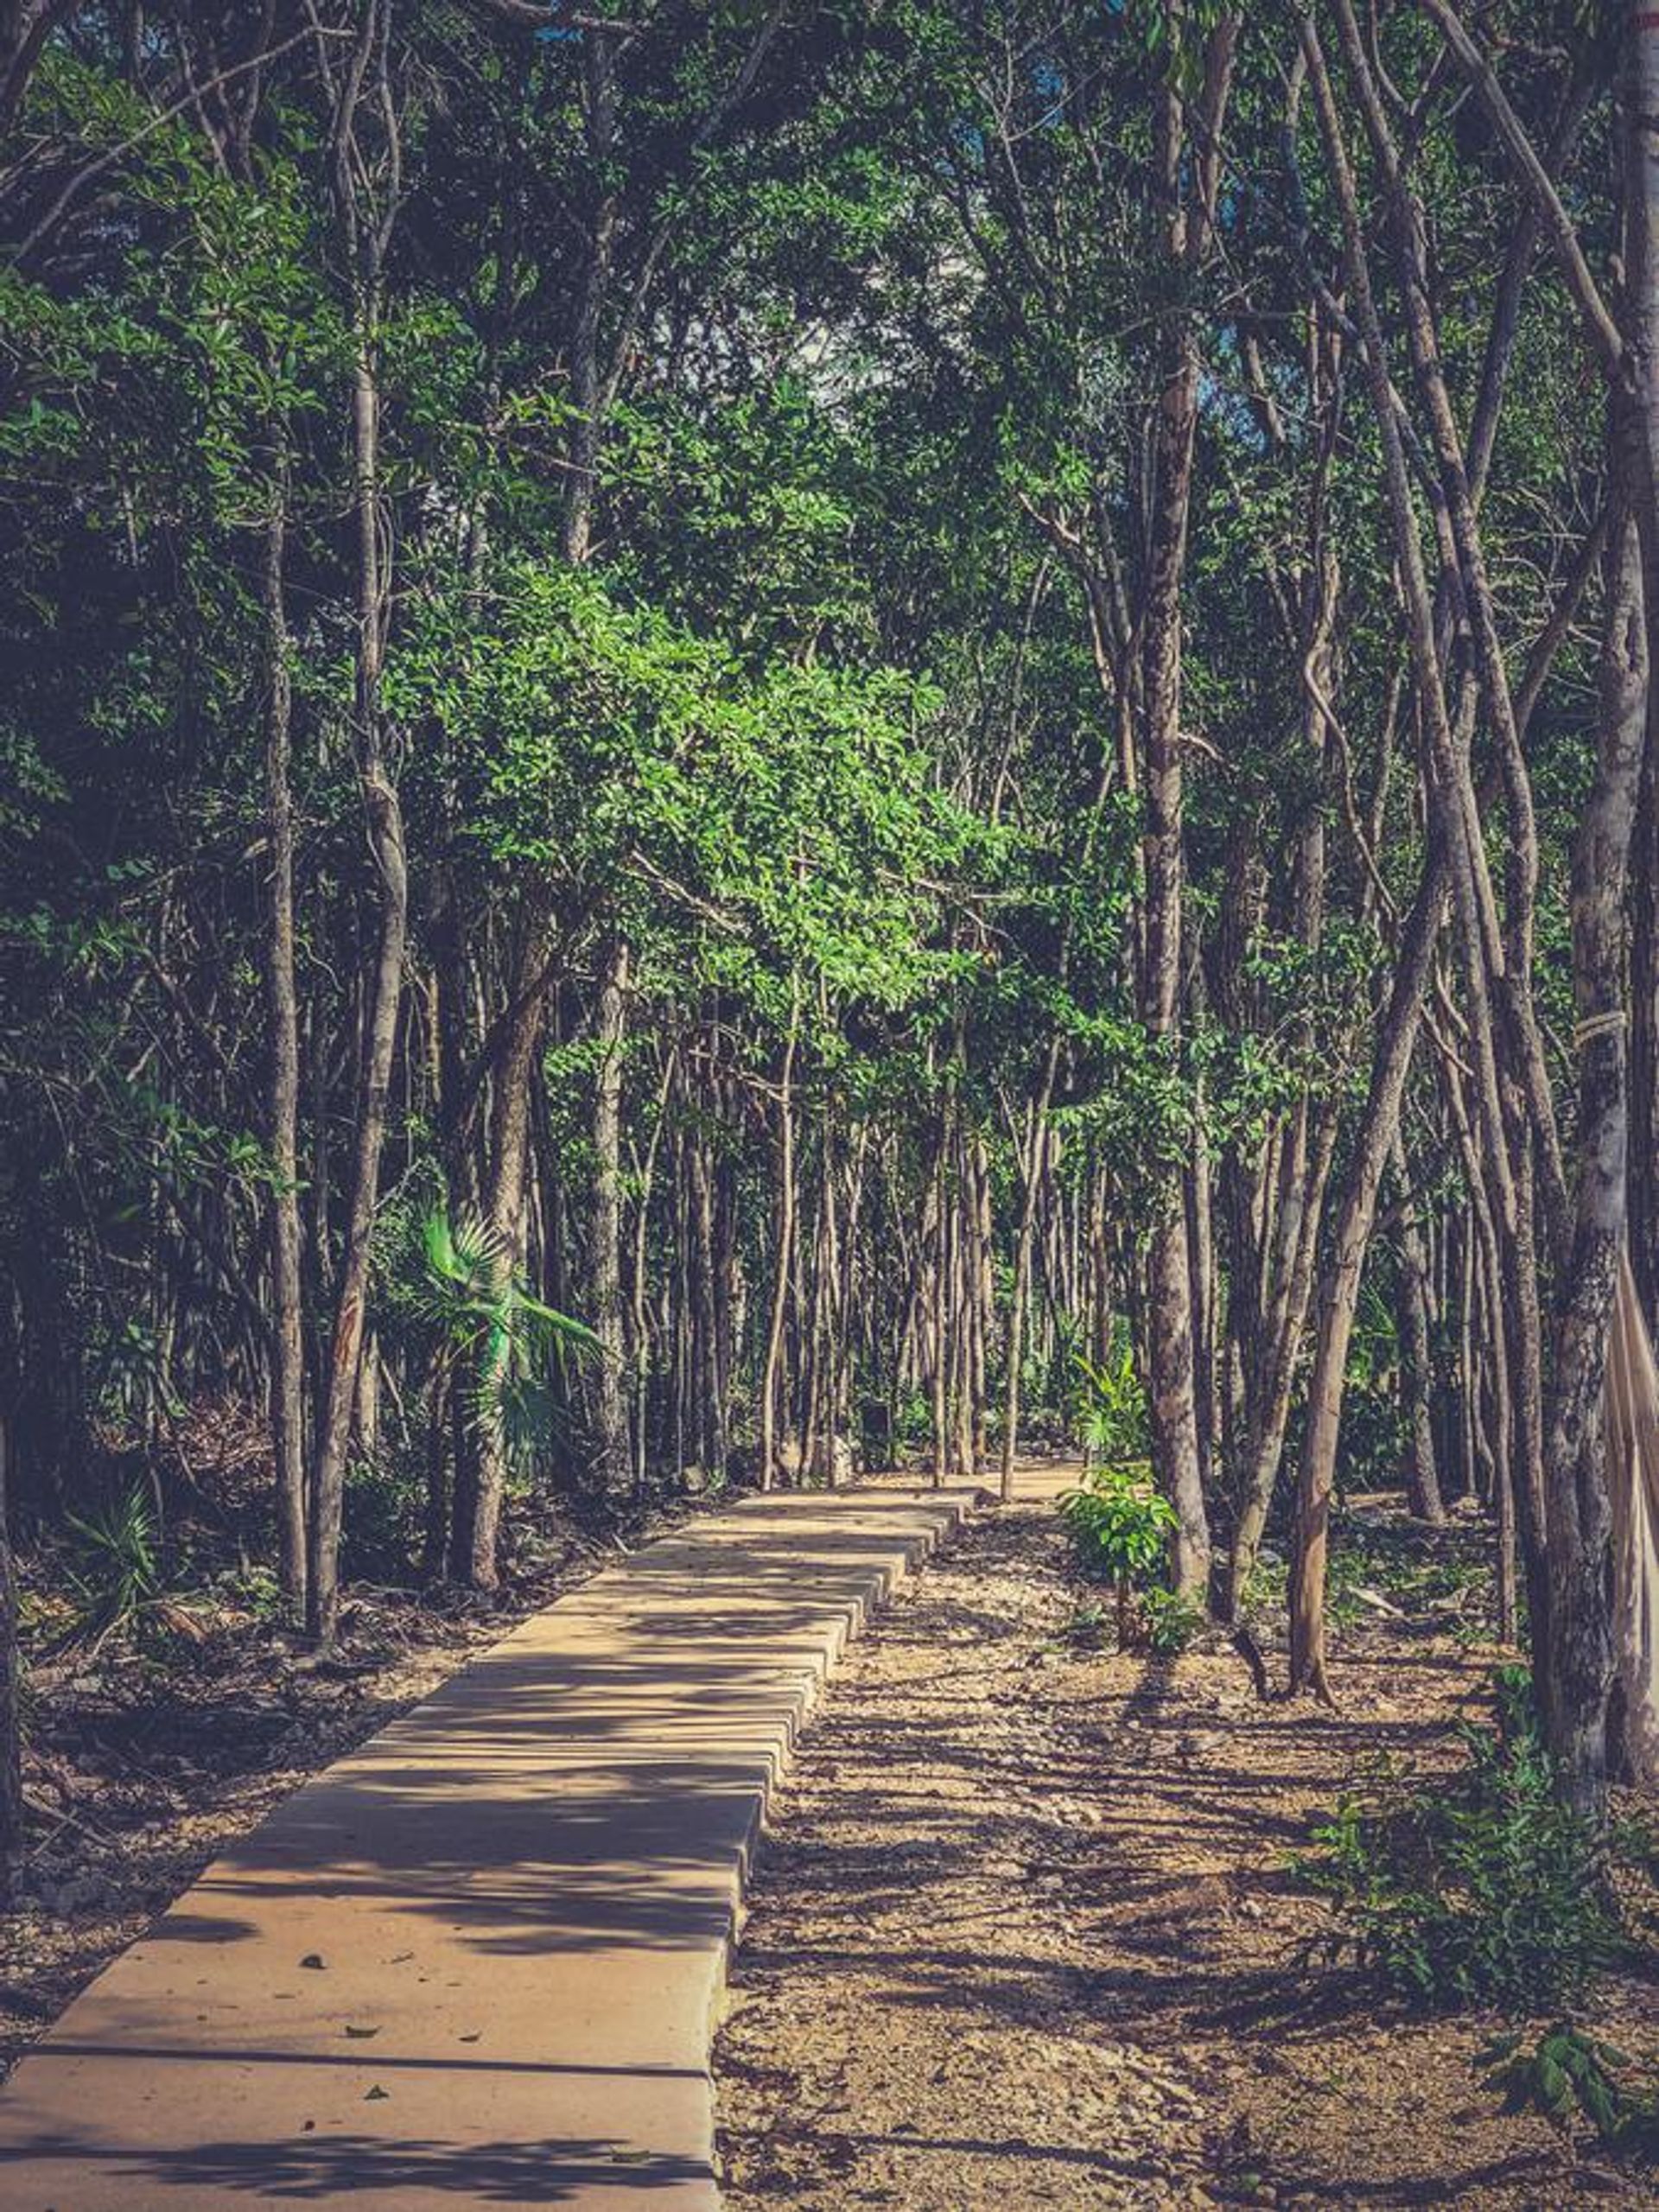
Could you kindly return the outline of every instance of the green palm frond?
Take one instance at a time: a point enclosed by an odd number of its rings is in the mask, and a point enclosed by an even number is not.
[[[421,1305],[428,1319],[440,1329],[469,1370],[467,1390],[472,1420],[480,1428],[502,1438],[512,1457],[529,1459],[545,1447],[553,1424],[543,1415],[557,1402],[544,1376],[547,1364],[569,1351],[588,1357],[601,1352],[601,1340],[588,1325],[535,1298],[515,1276],[506,1242],[489,1223],[473,1216],[453,1224],[443,1210],[435,1210],[424,1222],[423,1237],[428,1272]]]

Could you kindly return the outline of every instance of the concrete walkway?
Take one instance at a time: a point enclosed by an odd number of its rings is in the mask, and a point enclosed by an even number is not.
[[[467,2204],[715,2208],[709,2033],[748,1854],[772,1785],[823,1678],[868,1606],[970,1508],[969,1492],[870,1490],[751,1500],[653,1543],[526,1623],[421,1704],[288,1800],[86,1991],[0,2092],[0,2212],[150,2212],[150,2208],[340,2202],[401,2212]]]

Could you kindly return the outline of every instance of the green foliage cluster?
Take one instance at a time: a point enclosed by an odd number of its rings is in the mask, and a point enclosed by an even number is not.
[[[1149,1434],[1145,1390],[1137,1370],[1131,1333],[1120,1317],[1116,1324],[1110,1351],[1100,1363],[1091,1361],[1078,1349],[1072,1352],[1073,1379],[1071,1426],[1090,1467],[1129,1460],[1146,1461]]]
[[[418,1303],[448,1353],[461,1367],[464,1402],[469,1417],[481,1427],[504,1435],[511,1461],[523,1465],[544,1450],[557,1423],[544,1382],[550,1358],[567,1353],[595,1356],[600,1340],[587,1325],[535,1297],[518,1276],[506,1238],[490,1224],[474,1217],[453,1225],[442,1209],[429,1213],[422,1228],[426,1274]]]
[[[1118,1463],[1090,1470],[1079,1487],[1063,1495],[1058,1509],[1084,1572],[1121,1583],[1139,1584],[1156,1571],[1164,1560],[1169,1531],[1176,1523],[1173,1507],[1153,1486],[1146,1466]]]
[[[1330,1899],[1339,1932],[1335,1941],[1401,1997],[1431,2008],[1485,2004],[1522,2013],[1573,2000],[1616,1953],[1620,1930],[1607,1897],[1600,1847],[1591,1826],[1561,1802],[1537,1726],[1524,1669],[1503,1669],[1493,1678],[1498,1713],[1491,1724],[1465,1723],[1458,1732],[1465,1759],[1461,1770],[1423,1786],[1386,1769],[1370,1785],[1346,1794],[1313,1830],[1315,1848],[1295,1860],[1300,1878]]]
[[[1565,2132],[1581,2120],[1589,2123],[1602,2144],[1617,2155],[1650,2164],[1659,2160],[1659,2084],[1638,2085],[1629,2055],[1566,2018],[1533,2039],[1523,2029],[1497,2036],[1483,2050],[1476,2063],[1488,2085],[1502,2091],[1506,2109],[1514,2112],[1535,2112]]]
[[[1158,1579],[1166,1563],[1170,1535],[1177,1522],[1173,1509],[1153,1484],[1146,1463],[1118,1460],[1089,1469],[1078,1487],[1062,1495],[1057,1508],[1082,1573],[1113,1584],[1116,1593],[1117,1637],[1120,1649],[1139,1646],[1162,1656],[1183,1650],[1204,1623],[1202,1611]]]

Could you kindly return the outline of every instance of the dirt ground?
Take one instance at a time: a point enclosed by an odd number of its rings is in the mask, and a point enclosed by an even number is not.
[[[1284,1861],[1360,1761],[1385,1751],[1421,1769],[1448,1758],[1447,1724],[1478,1700],[1491,1663],[1455,1580],[1421,1612],[1345,1584],[1335,1713],[1257,1700],[1245,1663],[1230,1649],[1166,1659],[1076,1650],[1066,1632],[1080,1606],[1052,1508],[1032,1505],[983,1519],[906,1589],[848,1658],[805,1744],[763,1853],[716,2052],[724,2190],[734,2212],[785,2202],[821,2212],[884,2203],[906,2211],[1227,2203],[1465,2206],[1540,2212],[1609,2200],[1659,2204],[1659,2177],[1636,2177],[1532,2116],[1508,2116],[1472,2063],[1496,2023],[1408,2018],[1346,1967],[1307,1948],[1328,1924],[1323,1904],[1296,1885]],[[1655,1982],[1624,1978],[1599,1992],[1592,2017],[1614,2044],[1659,2058]]]

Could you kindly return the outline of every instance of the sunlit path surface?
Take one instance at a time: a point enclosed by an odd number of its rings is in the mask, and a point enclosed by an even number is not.
[[[877,1489],[751,1500],[649,1546],[536,1618],[278,1809],[86,1991],[0,2093],[0,2205],[7,2212],[146,2212],[146,2208],[344,2201],[371,2208],[477,2204],[714,2206],[709,2031],[747,1859],[772,1779],[828,1669],[868,1605],[969,1508],[967,1491]]]

